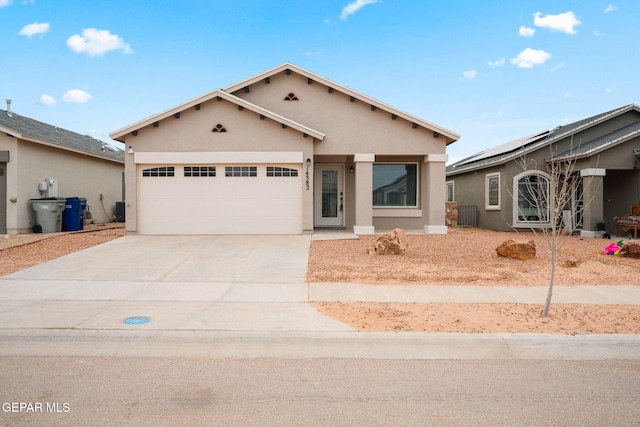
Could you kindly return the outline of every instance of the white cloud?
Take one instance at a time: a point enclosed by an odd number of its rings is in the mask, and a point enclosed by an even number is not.
[[[618,9],[618,7],[610,3],[604,11],[606,13],[612,12]]]
[[[463,77],[468,80],[470,80],[475,79],[475,78],[477,75],[477,71],[475,70],[471,70],[463,72]]]
[[[534,25],[540,27],[548,28],[553,31],[557,31],[564,32],[568,34],[576,34],[577,32],[574,27],[582,23],[580,22],[572,11],[571,11],[556,15],[547,15],[542,17],[540,12],[534,13]]]
[[[502,59],[494,61],[489,61],[488,64],[491,67],[499,67],[504,65],[505,61],[505,60],[503,57]]]
[[[10,5],[12,2],[12,0],[0,0],[0,8],[6,7]]]
[[[54,98],[48,95],[44,94],[42,94],[39,100],[39,102],[41,105],[50,106],[55,104],[56,102]]]
[[[612,93],[612,89],[608,87],[606,89],[605,87],[605,92],[608,93]]]
[[[18,33],[19,35],[23,35],[28,37],[32,37],[33,35],[40,34],[44,34],[50,30],[50,23],[40,23],[36,22],[31,24],[25,25]]]
[[[66,43],[70,49],[77,53],[85,53],[91,56],[101,56],[110,51],[117,50],[122,50],[124,54],[130,54],[134,52],[130,47],[130,45],[125,43],[123,39],[117,35],[112,34],[107,30],[98,30],[94,28],[83,29],[82,35],[74,35],[69,38]]]
[[[547,60],[551,58],[551,54],[542,50],[536,50],[528,48],[519,53],[516,58],[511,59],[511,63],[518,66],[518,68],[531,68],[536,65],[540,65],[547,61]]]
[[[85,103],[92,99],[92,95],[88,93],[78,89],[73,89],[66,92],[62,98],[64,102],[73,103]]]
[[[340,18],[342,20],[346,20],[349,16],[353,14],[366,5],[378,3],[381,0],[356,0],[343,8]]]
[[[322,52],[320,51],[316,51],[314,52],[310,51],[305,53],[305,56],[316,56],[321,55]]]
[[[532,37],[535,33],[536,30],[534,28],[524,27],[526,26],[521,26],[518,33],[519,33],[520,36],[525,37]]]

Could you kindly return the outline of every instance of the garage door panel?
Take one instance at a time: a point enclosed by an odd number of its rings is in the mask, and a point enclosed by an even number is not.
[[[138,233],[143,234],[300,234],[302,230],[302,177],[266,177],[266,165],[257,165],[257,177],[225,177],[224,165],[216,165],[216,177],[184,176],[183,165],[174,165],[174,176],[142,176],[141,170],[154,167],[154,165],[139,165],[138,210]],[[289,165],[285,167],[301,169],[301,165]]]

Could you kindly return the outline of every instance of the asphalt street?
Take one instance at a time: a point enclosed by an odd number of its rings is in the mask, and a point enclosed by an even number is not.
[[[457,426],[629,426],[640,425],[640,361],[442,360],[302,359],[242,359],[83,357],[2,357],[0,375],[1,425],[93,426],[112,425],[158,426],[163,425],[269,426],[364,426],[414,425]],[[10,402],[41,403],[42,412],[11,411]]]

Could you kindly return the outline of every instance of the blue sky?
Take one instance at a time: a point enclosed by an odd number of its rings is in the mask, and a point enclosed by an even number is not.
[[[461,139],[447,148],[452,161],[511,140],[632,103],[640,103],[639,25],[640,3],[636,0],[517,0],[272,0],[207,1],[203,0],[156,0],[149,2],[122,0],[47,1],[43,0],[0,0],[0,102],[9,97],[16,113],[108,141],[108,133],[217,88],[228,86],[285,62],[291,62],[355,90],[462,135]]]

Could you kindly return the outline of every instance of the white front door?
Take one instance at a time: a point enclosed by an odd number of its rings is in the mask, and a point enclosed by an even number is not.
[[[344,165],[319,164],[315,164],[315,225],[319,227],[340,227],[344,226],[344,188],[343,183]]]

